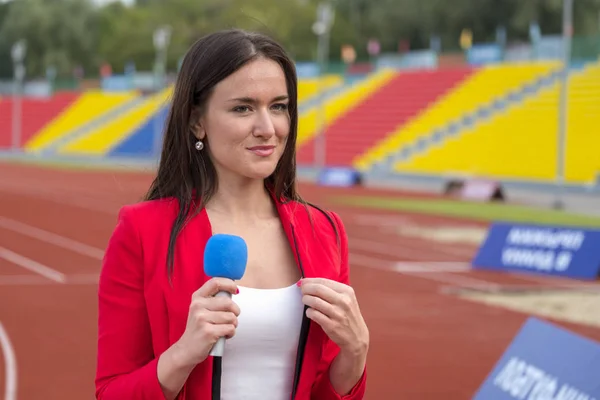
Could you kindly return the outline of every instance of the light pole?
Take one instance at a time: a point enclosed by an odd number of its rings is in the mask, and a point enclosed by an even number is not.
[[[317,133],[315,138],[314,155],[315,166],[320,170],[324,168],[326,164],[326,144],[325,131],[326,123],[325,92],[322,86],[321,81],[327,69],[327,62],[329,55],[329,51],[330,31],[334,21],[335,15],[335,11],[330,2],[326,1],[319,4],[317,10],[317,19],[312,28],[318,39],[317,58],[317,62],[319,66],[319,78],[318,82],[319,104],[317,115],[317,126],[316,124]]]
[[[165,83],[167,56],[167,50],[169,45],[171,34],[171,26],[163,26],[156,29],[153,34],[153,43],[156,51],[155,68],[155,87],[157,93],[164,89]],[[153,154],[155,155],[159,154],[159,145],[160,147],[162,128],[160,122],[161,106],[159,106],[154,118],[153,129],[154,127]]]
[[[569,70],[571,54],[571,44],[573,32],[573,12],[574,0],[563,0],[563,67],[561,73],[560,96],[559,101],[557,155],[557,162],[556,169],[557,173],[556,180],[557,187],[554,208],[560,209],[564,208],[563,192],[565,185],[565,155],[566,139],[568,127],[568,96]]]
[[[19,150],[21,139],[21,92],[25,75],[25,68],[23,63],[26,53],[26,42],[22,39],[13,44],[11,51],[14,73],[12,111],[12,148],[14,152]]]

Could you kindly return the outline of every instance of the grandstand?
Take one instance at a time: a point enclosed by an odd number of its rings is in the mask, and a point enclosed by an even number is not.
[[[106,93],[99,90],[89,90],[80,95],[72,104],[57,115],[47,124],[42,127],[31,140],[27,141],[24,146],[24,150],[28,152],[42,152],[49,148],[54,142],[59,142],[68,137],[76,130],[94,123],[100,118],[104,116],[110,116],[110,112],[120,109],[126,104],[136,99],[137,95],[135,91],[120,92],[112,93]]]
[[[394,71],[386,69],[373,73],[373,74],[351,85],[345,85],[343,90],[335,91],[331,96],[327,96],[323,105],[315,103],[299,116],[298,138],[297,143],[300,149],[307,142],[311,140],[318,132],[319,126],[324,123],[328,126],[342,116],[350,109],[376,91],[391,81],[394,75]],[[302,163],[302,155],[299,155],[299,162]],[[324,117],[324,121],[320,120]]]
[[[374,164],[383,161],[400,153],[409,146],[413,146],[423,138],[432,137],[440,132],[450,130],[464,122],[469,125],[475,123],[483,107],[496,108],[498,102],[525,89],[526,85],[532,84],[558,67],[554,64],[545,63],[541,64],[531,64],[486,66],[475,71],[455,88],[437,101],[432,103],[427,109],[412,118],[409,123],[390,133],[386,138],[356,159],[355,166],[360,169],[365,170]]]
[[[298,98],[300,111],[298,139],[298,164],[311,166],[314,162],[315,140],[324,125],[327,166],[346,166],[362,171],[441,176],[471,176],[537,182],[552,182],[556,177],[558,148],[558,121],[560,63],[551,60],[419,70],[400,70],[382,68],[355,78],[332,73],[321,78],[303,78],[299,79]],[[60,92],[48,99],[28,98],[23,99],[23,123],[20,148],[26,153],[45,156],[126,157],[156,158],[171,91],[170,87],[152,95],[143,95],[137,91],[107,92],[92,90],[81,92]],[[600,99],[600,63],[596,62],[570,72],[568,105],[569,111],[566,147],[566,180],[575,184],[591,184],[598,178],[600,159],[596,152],[600,145],[598,103]],[[12,102],[9,97],[0,100],[0,148],[11,148]]]
[[[322,78],[308,78],[300,79],[298,83],[298,100],[299,104],[312,100],[320,95],[320,91],[324,91],[326,92],[338,88],[344,84],[343,78],[339,75],[331,74],[333,75],[327,75]]]
[[[162,107],[166,106],[169,94],[171,93],[171,88],[163,90],[144,99],[133,107],[121,113],[115,118],[109,120],[80,135],[76,135],[57,148],[57,154],[98,155],[106,155],[126,137],[137,132],[140,126],[152,118]],[[152,137],[148,137],[147,139],[152,142]]]
[[[39,133],[41,129],[57,117],[63,111],[73,104],[80,95],[78,92],[61,92],[56,94],[50,98],[44,98],[26,97],[21,99],[21,111],[25,118],[21,118],[20,123],[21,127],[20,131],[18,147],[22,148],[24,144]],[[0,148],[9,148],[12,144],[12,124],[13,108],[14,106],[12,97],[6,96],[0,100],[0,127],[2,133],[0,135]]]
[[[558,83],[549,87],[541,89],[533,96],[504,107],[487,117],[476,120],[458,131],[443,138],[436,142],[429,142],[424,149],[415,151],[413,155],[393,165],[395,171],[404,172],[511,179],[552,180],[556,171],[558,119],[547,117],[554,115],[558,102]]]
[[[457,84],[466,76],[470,74],[470,68],[459,68],[450,70],[434,71],[396,72],[386,75],[386,79],[377,87],[373,87],[372,92],[351,106],[347,103],[344,113],[337,119],[329,123],[325,131],[326,147],[336,150],[327,152],[327,165],[350,165],[355,157],[363,151],[370,148],[389,133],[409,120],[421,110],[427,108],[430,103]],[[299,148],[298,159],[300,163],[310,162],[314,149],[314,141],[310,140]]]
[[[523,181],[554,182],[557,173],[559,121],[558,117],[559,101],[559,83],[557,74],[552,74],[548,80],[537,82],[527,88],[523,87],[511,97],[506,95],[502,106],[498,106],[479,117],[474,117],[464,125],[440,135],[436,140],[427,141],[403,159],[394,163],[393,168],[395,172],[437,175],[452,175]],[[566,169],[566,182],[578,184],[592,184],[599,170],[597,150],[599,137],[594,128],[594,122],[598,121],[598,70],[596,66],[589,66],[580,71],[573,71],[569,83],[569,103]]]
[[[569,113],[567,121],[566,160],[566,179],[571,182],[587,183],[598,180],[600,172],[600,62],[586,66],[582,71],[573,74],[570,80]]]

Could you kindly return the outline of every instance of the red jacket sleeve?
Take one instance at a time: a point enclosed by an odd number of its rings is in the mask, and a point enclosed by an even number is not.
[[[131,216],[131,210],[125,207],[120,210],[117,225],[109,241],[103,261],[99,282],[98,295],[99,302],[96,386],[96,398],[104,400],[128,399],[133,400],[165,400],[156,372],[158,359],[154,354],[143,290],[144,278],[141,243]]]
[[[332,363],[339,351],[339,347],[332,341],[327,339],[324,345],[321,361],[318,367],[317,375],[317,379],[313,387],[311,398],[317,400],[362,400],[365,394],[366,388],[366,367],[363,372],[362,376],[350,392],[342,396],[338,393],[334,389],[329,378],[329,369]],[[336,213],[331,213],[337,226],[340,237],[341,265],[340,270],[340,277],[339,281],[346,284],[350,284],[349,273],[349,263],[348,238],[343,223]]]

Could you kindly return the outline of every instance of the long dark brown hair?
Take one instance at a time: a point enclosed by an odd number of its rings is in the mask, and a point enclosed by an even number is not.
[[[144,200],[171,198],[178,201],[179,210],[171,231],[167,259],[167,269],[170,278],[173,268],[176,239],[190,216],[200,211],[217,191],[217,173],[207,151],[211,145],[206,141],[203,151],[196,151],[194,129],[215,85],[249,62],[259,57],[265,57],[278,63],[284,71],[289,99],[290,129],[285,148],[273,174],[265,180],[265,185],[274,192],[277,199],[302,201],[296,189],[296,144],[298,119],[297,102],[297,79],[295,65],[281,45],[268,36],[236,29],[231,29],[210,34],[201,38],[192,45],[185,56],[174,88],[172,100],[166,122],[162,149],[157,174]]]

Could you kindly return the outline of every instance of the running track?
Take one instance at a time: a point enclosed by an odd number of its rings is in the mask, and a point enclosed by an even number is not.
[[[103,249],[115,225],[117,213],[121,205],[139,200],[152,178],[142,173],[129,173],[55,170],[36,167],[0,164],[0,336],[0,400],[93,399],[96,346],[96,285]],[[365,190],[317,188],[306,184],[301,187],[304,198],[340,212],[347,228],[350,244],[352,281],[371,332],[368,399],[468,399],[479,386],[527,317],[523,314],[462,300],[448,294],[442,289],[467,287],[493,290],[515,286],[568,286],[573,284],[565,280],[468,271],[468,262],[476,251],[473,246],[435,243],[422,239],[398,236],[393,224],[428,226],[482,226],[481,223],[403,213],[378,212],[328,205],[329,195]],[[600,329],[572,324],[560,324],[595,339],[600,339]]]

